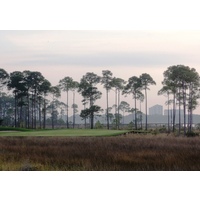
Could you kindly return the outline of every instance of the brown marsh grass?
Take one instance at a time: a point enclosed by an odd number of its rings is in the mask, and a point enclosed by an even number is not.
[[[76,171],[126,171],[166,171],[170,170],[174,171],[178,170],[179,171],[200,170],[200,138],[198,137],[191,138],[181,137],[177,137],[170,135],[162,134],[154,136],[155,135],[145,135],[133,134],[131,135],[113,137],[0,137],[0,170],[7,171],[7,170],[18,171],[22,170],[59,171],[71,170]]]

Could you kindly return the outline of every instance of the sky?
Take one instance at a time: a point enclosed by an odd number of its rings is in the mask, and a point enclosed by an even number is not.
[[[93,72],[101,76],[103,70],[109,70],[113,73],[113,77],[123,78],[126,82],[131,76],[139,76],[143,73],[149,73],[156,82],[156,86],[150,86],[148,93],[148,107],[158,104],[165,106],[166,97],[157,95],[158,90],[162,88],[163,72],[171,65],[183,64],[187,66],[194,67],[200,73],[198,66],[200,63],[199,51],[200,53],[200,31],[188,30],[61,30],[44,30],[40,31],[36,30],[28,30],[24,31],[20,30],[0,30],[0,66],[10,73],[17,70],[22,71],[24,70],[39,71],[54,85],[58,84],[59,80],[67,76],[72,77],[75,81],[79,81],[87,72]],[[132,108],[134,106],[131,94],[130,96],[121,98],[121,100],[127,101]],[[106,107],[105,102],[105,94],[103,93],[102,98],[96,102],[104,108]],[[111,90],[109,103],[111,107],[114,103],[114,92]],[[79,106],[79,111],[82,109],[81,96],[77,95],[77,103]],[[65,101],[66,94],[62,93],[61,101]],[[99,89],[103,92],[102,86],[98,85]],[[141,109],[144,111],[144,104]]]
[[[0,10],[1,29],[0,30],[0,67],[10,72],[17,70],[24,71],[22,70],[40,71],[53,85],[57,85],[60,79],[69,76],[78,81],[88,72],[93,72],[101,76],[102,70],[110,70],[115,77],[122,78],[127,81],[132,76],[138,76],[144,73],[149,73],[156,82],[156,86],[151,86],[148,92],[149,98],[148,108],[158,103],[164,106],[167,97],[157,95],[158,90],[162,87],[161,83],[163,79],[163,72],[171,65],[183,64],[195,68],[199,72],[200,55],[198,55],[200,48],[200,21],[199,4],[197,0],[170,0],[166,1],[152,0],[151,1],[145,0],[108,0],[88,0],[82,1],[78,0],[70,1],[59,0],[41,1],[38,0],[32,1],[21,0],[17,1],[9,0],[2,3]],[[133,107],[132,96],[120,99],[128,102]],[[110,106],[114,104],[114,95],[112,91],[110,93],[111,99],[109,103]],[[97,103],[105,107],[105,95]],[[82,97],[77,95],[77,103],[81,101]],[[194,112],[200,114],[200,107]],[[62,94],[62,100],[65,101],[65,94]],[[79,105],[79,111],[83,108]],[[144,104],[141,109],[144,111]],[[99,86],[102,91],[104,90]]]

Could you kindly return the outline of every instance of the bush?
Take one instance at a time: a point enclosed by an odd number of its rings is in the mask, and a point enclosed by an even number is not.
[[[196,128],[199,132],[200,130],[200,123],[196,124]]]
[[[155,135],[159,134],[159,130],[157,128],[155,129],[151,132],[153,135]]]
[[[99,119],[95,124],[95,129],[102,129],[103,127],[104,126],[100,123]]]
[[[128,125],[128,130],[133,130],[134,123],[131,121]]]
[[[188,132],[186,134],[187,137],[192,137],[199,136],[199,134],[192,131]]]
[[[162,133],[166,133],[167,132],[167,128],[165,126],[161,126],[163,127],[159,128],[159,132]]]

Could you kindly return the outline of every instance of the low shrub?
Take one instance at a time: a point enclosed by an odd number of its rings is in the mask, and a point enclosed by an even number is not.
[[[194,132],[195,131],[190,131],[189,133],[189,130],[186,134],[187,137],[192,137],[199,136],[199,134]]]
[[[167,132],[167,128],[165,126],[161,126],[163,127],[159,128],[159,133],[166,133]]]
[[[95,123],[95,129],[103,129],[103,125],[101,124],[99,120]]]
[[[154,135],[155,135],[159,134],[159,130],[157,128],[152,131],[150,132]]]

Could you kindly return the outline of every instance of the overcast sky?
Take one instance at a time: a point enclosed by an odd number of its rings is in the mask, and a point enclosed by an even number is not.
[[[200,20],[199,4],[197,0],[170,0],[166,1],[154,0],[114,0],[83,0],[85,1],[77,0],[69,1],[65,0],[49,1],[48,2],[39,0],[31,1],[20,0],[18,1],[9,0],[1,3],[0,14],[1,23],[0,40],[0,67],[5,69],[9,73],[16,70],[24,70],[39,71],[54,85],[58,84],[59,80],[66,76],[70,76],[77,81],[87,72],[93,72],[101,76],[102,70],[109,70],[113,72],[113,76],[119,77],[127,80],[132,76],[138,76],[144,73],[149,73],[158,85],[150,87],[149,96],[149,107],[158,104],[164,105],[166,98],[161,96],[157,96],[158,90],[162,87],[161,82],[163,79],[163,72],[171,65],[183,64],[196,68],[199,73],[200,56],[198,55],[200,51]],[[128,101],[131,105],[131,97],[122,99]],[[102,96],[102,105],[106,97]],[[110,106],[114,103],[111,98]],[[79,110],[83,109],[79,106]],[[198,111],[200,114],[200,107]]]
[[[152,31],[138,30],[124,31],[126,30],[117,31],[111,30],[107,31],[87,30],[82,31],[80,30],[72,31],[68,30],[62,31],[2,31],[0,33],[0,66],[5,69],[9,73],[16,70],[22,71],[24,70],[39,71],[54,85],[58,84],[59,80],[67,76],[71,76],[74,80],[79,81],[81,77],[88,72],[93,72],[101,76],[102,70],[110,70],[114,76],[121,78],[127,81],[131,76],[138,76],[144,73],[149,73],[158,85],[150,87],[149,96],[149,107],[157,103],[164,106],[165,98],[157,96],[157,92],[161,87],[161,82],[163,78],[163,72],[171,65],[183,64],[195,68],[200,72],[198,66],[200,63],[200,56],[198,55],[200,51],[200,31],[176,31],[156,30]],[[131,105],[131,98],[122,100],[128,101]],[[114,105],[114,102],[109,103]]]

